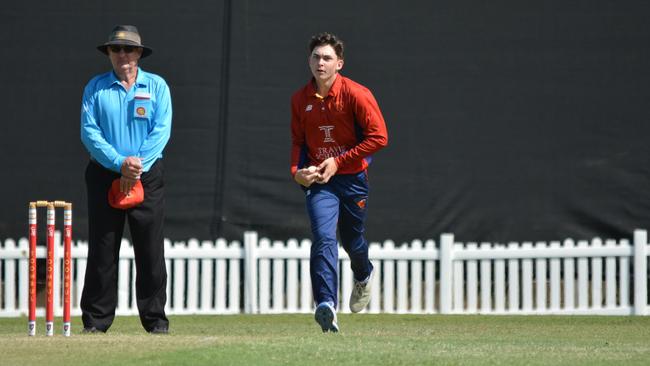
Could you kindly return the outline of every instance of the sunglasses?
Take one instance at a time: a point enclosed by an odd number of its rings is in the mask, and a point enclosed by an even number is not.
[[[109,48],[113,53],[119,53],[122,49],[126,54],[131,53],[135,51],[138,47],[134,46],[130,46],[114,45],[110,45]]]

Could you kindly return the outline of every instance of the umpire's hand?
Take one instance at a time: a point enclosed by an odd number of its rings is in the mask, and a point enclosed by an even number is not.
[[[140,178],[143,171],[143,168],[141,160],[139,157],[129,156],[124,161],[121,167],[122,176],[120,180],[120,191],[125,194],[128,194],[136,183]]]
[[[141,160],[139,157],[129,156],[124,161],[121,167],[122,176],[131,179],[135,179],[135,180],[139,179],[143,171],[143,168]]]

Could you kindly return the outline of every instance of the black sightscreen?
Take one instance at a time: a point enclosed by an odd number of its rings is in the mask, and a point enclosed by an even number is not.
[[[301,189],[293,183],[289,173],[289,97],[310,78],[307,65],[308,37],[320,31],[333,31],[347,42],[344,75],[371,88],[382,109],[389,129],[389,146],[375,156],[369,172],[371,188],[367,234],[369,240],[435,238],[442,232],[454,232],[460,240],[498,241],[631,236],[632,229],[650,227],[649,105],[650,89],[650,3],[643,1],[500,1],[370,2],[336,1],[327,3],[248,1],[151,1],[76,2],[12,1],[0,7],[1,71],[0,75],[2,200],[0,238],[27,236],[27,202],[38,199],[65,200],[74,202],[74,238],[85,239],[87,230],[84,171],[88,158],[79,138],[79,112],[83,86],[93,75],[110,69],[109,61],[94,48],[105,40],[114,24],[136,24],[153,55],[140,63],[144,69],[162,75],[171,87],[174,111],[172,137],[165,153],[167,208],[166,236],[175,239],[225,237],[238,240],[247,229],[275,239],[310,237]]]

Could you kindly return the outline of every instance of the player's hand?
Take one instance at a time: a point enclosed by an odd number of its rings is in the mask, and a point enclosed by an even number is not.
[[[322,177],[318,169],[314,165],[307,168],[299,169],[294,176],[294,180],[298,183],[306,187],[308,187],[313,183],[317,181]]]
[[[333,157],[330,157],[322,162],[317,168],[320,173],[320,179],[316,182],[323,184],[327,183],[331,177],[335,175],[338,169],[338,167]]]
[[[143,168],[141,158],[133,156],[128,156],[124,161],[121,167],[121,172],[123,177],[130,178],[128,179],[135,180],[140,179],[141,175],[143,172]]]
[[[123,176],[120,179],[120,191],[128,196],[131,190],[135,185],[137,183],[137,179],[133,179]]]

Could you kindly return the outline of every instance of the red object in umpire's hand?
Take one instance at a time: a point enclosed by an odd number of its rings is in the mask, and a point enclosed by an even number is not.
[[[128,209],[136,206],[142,203],[144,199],[144,192],[142,184],[139,179],[128,194],[120,193],[120,179],[118,178],[113,181],[108,193],[108,201],[111,207],[118,209]]]

